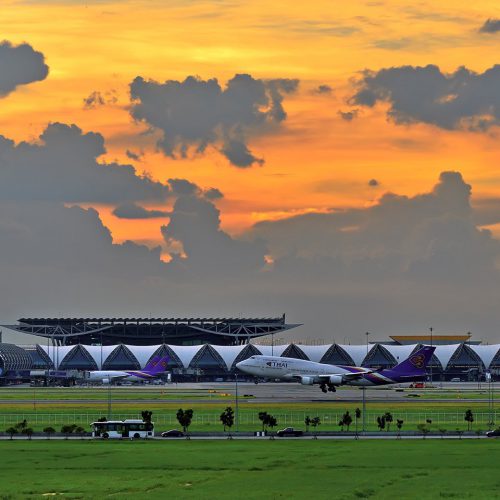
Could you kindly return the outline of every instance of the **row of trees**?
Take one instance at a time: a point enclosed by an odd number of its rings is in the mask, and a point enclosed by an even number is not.
[[[26,435],[30,441],[34,432],[33,428],[29,427],[26,419],[25,419],[11,427],[7,428],[5,432],[9,435],[11,440],[13,439],[13,436],[19,434]],[[83,437],[86,433],[84,428],[75,424],[70,424],[68,425],[63,425],[60,430],[61,433],[65,435],[66,439],[68,438],[70,434],[77,434]],[[43,429],[43,433],[47,436],[47,439],[50,439],[51,435],[55,434],[56,430],[52,426],[48,426]]]
[[[176,414],[177,420],[189,440],[189,428],[192,422],[194,413],[193,409],[179,409]],[[30,440],[34,432],[33,428],[29,427],[26,418],[15,425],[5,429],[11,440],[15,434],[21,434],[26,435]],[[232,440],[231,430],[235,421],[235,416],[232,407],[227,407],[220,415],[220,420],[224,428],[224,432],[228,432],[228,438]],[[272,429],[278,425],[277,418],[266,412],[259,412],[258,417],[262,424],[262,431],[267,431],[269,427]],[[379,431],[385,430],[390,431],[390,427],[394,420],[393,416],[390,412],[386,412],[382,415],[377,417],[377,424]],[[70,434],[78,434],[82,436],[85,434],[85,429],[75,424],[62,425],[60,432],[68,438]],[[314,430],[314,437],[317,437],[316,431],[318,426],[322,424],[319,416],[314,417],[306,416],[304,422],[307,433],[312,426]],[[338,423],[342,431],[346,428],[348,433],[354,420],[349,411],[346,411]],[[431,431],[432,419],[427,419],[425,424],[420,424],[416,427],[422,434],[424,438]],[[465,412],[464,419],[467,423],[467,431],[471,431],[474,420],[473,410],[469,409]],[[358,422],[361,417],[361,412],[359,408],[356,408],[354,415],[356,430],[355,435],[358,436]],[[144,422],[151,423],[152,415],[152,411],[142,411],[142,417]],[[53,427],[49,426],[42,429],[49,440],[56,431]],[[404,421],[397,418],[396,423],[399,438]],[[446,429],[438,429],[442,436],[446,433]],[[102,417],[99,421],[106,421],[106,417]],[[461,431],[457,427],[457,432]],[[481,433],[481,431],[476,431],[476,433]]]

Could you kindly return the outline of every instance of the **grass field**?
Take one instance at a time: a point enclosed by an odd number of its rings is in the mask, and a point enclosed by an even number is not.
[[[266,441],[151,441],[147,442],[57,441],[0,441],[0,471],[1,499],[34,498],[62,495],[66,498],[113,498],[122,499],[155,496],[159,498],[315,498],[319,499],[392,498],[489,498],[500,498],[500,477],[498,473],[500,442],[495,440],[339,441],[304,440],[298,441]]]
[[[0,432],[26,417],[31,427],[38,431],[50,424],[58,430],[61,425],[74,423],[87,428],[88,424],[101,416],[107,416],[108,406],[108,388],[0,388],[0,399],[9,403],[0,405]],[[137,418],[142,410],[151,410],[159,431],[178,426],[175,415],[179,407],[194,409],[194,415],[191,431],[212,431],[221,429],[219,416],[227,405],[235,407],[234,398],[222,392],[210,392],[206,389],[183,389],[180,385],[179,389],[171,388],[112,388],[112,416],[119,419]],[[367,430],[377,430],[376,418],[389,410],[395,419],[399,418],[405,421],[403,430],[416,430],[417,426],[431,418],[433,431],[443,427],[449,430],[465,429],[464,414],[469,407],[474,412],[475,418],[473,429],[487,430],[490,419],[487,404],[483,401],[462,401],[461,397],[478,397],[482,394],[477,391],[438,391],[451,397],[444,401],[423,401],[419,398],[400,402],[367,401]],[[279,427],[291,425],[302,427],[306,415],[320,417],[322,422],[318,430],[339,430],[338,422],[346,409],[353,414],[356,407],[361,407],[361,403],[346,402],[341,399],[310,402],[262,403],[249,398],[241,397],[239,403],[239,430],[251,431],[260,429],[258,411],[266,411],[277,417]],[[499,413],[494,420],[498,425],[500,421]],[[421,394],[427,397],[431,390]],[[70,400],[82,400],[77,403]]]

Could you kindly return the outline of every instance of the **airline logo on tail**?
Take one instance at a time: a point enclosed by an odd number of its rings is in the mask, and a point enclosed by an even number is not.
[[[422,354],[416,354],[418,355],[411,356],[409,359],[410,363],[417,368],[420,369],[424,368],[425,364],[425,356]]]
[[[162,357],[153,357],[147,365],[144,370],[144,372],[153,374],[157,374],[165,372],[168,364],[169,358],[167,355]]]

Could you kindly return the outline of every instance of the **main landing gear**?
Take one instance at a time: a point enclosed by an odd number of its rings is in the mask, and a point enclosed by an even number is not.
[[[325,393],[330,392],[336,392],[336,388],[334,384],[328,383],[321,383],[320,386],[321,390]]]

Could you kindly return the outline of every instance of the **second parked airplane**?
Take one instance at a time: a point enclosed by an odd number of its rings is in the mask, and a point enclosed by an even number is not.
[[[345,385],[360,386],[375,386],[425,380],[426,376],[426,368],[432,357],[435,347],[424,346],[405,360],[393,368],[377,370],[361,367],[325,364],[293,358],[259,355],[255,355],[236,364],[237,368],[246,373],[262,378],[294,380],[306,385],[319,384],[323,392],[335,392],[337,386]]]
[[[155,357],[151,359],[143,370],[128,370],[124,371],[110,370],[101,370],[88,372],[88,380],[92,382],[101,382],[105,384],[116,381],[146,381],[158,378],[160,376],[165,373],[168,361],[168,356],[162,357]]]

